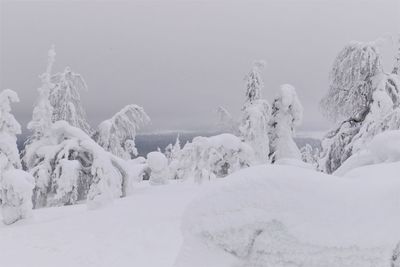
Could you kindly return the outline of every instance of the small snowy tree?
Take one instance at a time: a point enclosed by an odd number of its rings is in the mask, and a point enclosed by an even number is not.
[[[301,159],[301,154],[293,138],[295,132],[295,128],[302,122],[303,108],[298,98],[294,87],[288,84],[281,85],[280,91],[272,106],[272,117],[270,121],[269,133],[270,145],[270,156],[272,163],[279,159],[288,158]]]
[[[8,88],[0,93],[0,199],[3,221],[6,224],[11,224],[20,219],[22,219],[28,216],[32,207],[32,190],[34,186],[34,182],[33,178],[30,174],[20,170],[21,166],[16,140],[17,141],[16,135],[21,133],[20,125],[11,113],[11,102],[19,102],[18,94]]]
[[[255,151],[257,160],[260,162],[268,162],[269,149],[268,124],[270,117],[270,107],[267,101],[261,98],[261,91],[263,84],[261,77],[260,71],[265,62],[259,61],[254,63],[253,67],[249,74],[245,77],[246,85],[246,100],[242,110],[242,116],[239,128],[240,135],[244,141],[250,145]]]
[[[310,144],[307,144],[300,149],[301,155],[302,160],[306,163],[308,163],[314,166],[315,167],[317,167],[319,157],[320,149],[317,147],[313,148]]]
[[[165,155],[160,152],[150,152],[147,156],[147,163],[151,171],[150,176],[149,182],[153,185],[157,185],[166,184],[170,175],[169,173],[168,166],[167,157],[166,159]]]
[[[11,113],[11,102],[19,102],[18,96],[13,90],[7,89],[0,92],[0,159],[1,171],[13,169],[21,169],[21,164],[17,146],[16,143],[17,140],[16,135],[21,133],[21,129],[20,124],[16,121],[15,117]]]
[[[104,121],[98,126],[98,130],[94,137],[94,138],[98,144],[108,151],[119,157],[126,159],[130,159],[136,156],[137,152],[134,141],[135,141],[136,133],[139,128],[150,121],[150,119],[142,107],[133,104],[124,107],[121,111],[117,112],[112,118]]]
[[[72,126],[80,128],[88,134],[91,135],[93,131],[86,119],[86,114],[81,102],[80,91],[87,90],[87,86],[81,75],[76,73],[72,72],[70,68],[66,66],[64,72],[58,73],[51,77],[51,82],[54,86],[50,92],[50,102],[53,107],[53,113],[52,118],[53,122],[62,120],[66,121]]]

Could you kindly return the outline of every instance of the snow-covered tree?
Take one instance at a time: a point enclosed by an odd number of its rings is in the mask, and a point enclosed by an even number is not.
[[[84,132],[80,129],[70,125],[65,121],[57,121],[52,125],[47,134],[33,145],[28,146],[25,155],[26,162],[32,163],[29,171],[35,178],[35,185],[33,197],[34,207],[53,206],[74,204],[78,201],[87,199],[90,206],[95,207],[110,201],[114,198],[125,196],[131,184],[131,174],[129,171],[128,162],[121,159],[106,151],[101,147]]]
[[[87,86],[82,76],[79,74],[72,72],[70,68],[66,67],[64,71],[56,74],[51,77],[51,82],[54,86],[50,92],[50,102],[53,107],[53,113],[52,118],[53,122],[62,120],[66,121],[71,125],[79,128],[90,135],[94,132],[93,131],[86,119],[86,114],[81,102],[80,91],[87,91]]]
[[[330,75],[330,80],[329,89],[327,95],[322,99],[321,104],[326,116],[337,121],[344,120],[350,118],[356,121],[363,120],[368,112],[374,89],[372,85],[372,78],[376,75],[382,72],[381,61],[379,51],[374,43],[351,42],[339,53],[334,62]]]
[[[2,171],[0,179],[0,198],[2,213],[3,222],[8,225],[13,223],[21,219],[27,218],[31,215],[32,205],[32,191],[34,187],[34,178],[28,173],[22,170],[16,169],[11,169],[6,171]]]
[[[295,127],[301,123],[303,114],[303,108],[297,96],[295,88],[287,83],[281,86],[278,96],[275,99],[272,106],[272,115],[269,125],[270,154],[270,158],[272,162],[280,159],[287,158],[301,159],[301,154],[293,138],[295,131]]]
[[[51,90],[54,88],[54,84],[52,84],[51,79],[51,73],[52,67],[54,63],[56,54],[53,46],[48,52],[48,61],[46,71],[40,77],[42,84],[42,86],[38,89],[39,93],[39,98],[35,107],[33,111],[32,120],[28,124],[27,128],[33,132],[33,135],[29,139],[27,143],[28,144],[32,142],[36,139],[40,139],[47,131],[51,127],[52,121],[53,107],[51,104],[49,99]]]
[[[32,208],[32,191],[34,184],[33,176],[21,170],[21,163],[16,142],[17,140],[16,135],[21,133],[20,125],[11,113],[11,102],[19,102],[18,96],[14,91],[7,89],[0,92],[0,200],[3,222],[6,224],[10,224],[29,215]]]
[[[108,151],[119,157],[126,159],[130,159],[136,156],[137,152],[134,141],[135,141],[136,133],[139,128],[150,121],[150,119],[141,106],[133,105],[128,105],[118,112],[111,118],[102,122],[98,127],[98,131],[95,133],[94,138],[98,144]]]
[[[185,145],[180,152],[178,156],[177,166],[175,166],[178,179],[194,179],[194,181],[200,183],[204,181],[226,176],[237,170],[250,166],[254,163],[255,159],[254,151],[250,146],[243,142],[237,137],[231,134],[222,134],[210,137],[195,137],[192,142]]]
[[[173,161],[176,160],[177,156],[181,149],[180,139],[178,134],[174,145],[172,144],[167,145],[167,146],[164,153],[168,161],[168,165],[169,164]]]
[[[320,152],[318,148],[319,147],[314,148],[309,144],[307,144],[300,149],[301,155],[301,159],[306,163],[308,163],[314,166],[316,166],[318,161],[319,153]]]
[[[156,151],[158,152],[150,152],[147,156],[147,163],[151,171],[150,176],[149,182],[153,185],[159,185],[168,183],[168,180],[170,176],[168,168],[168,163],[167,159],[163,153]]]
[[[270,117],[270,107],[267,101],[261,98],[261,91],[263,84],[260,72],[265,63],[261,61],[255,62],[251,71],[245,78],[246,84],[246,100],[242,110],[242,115],[239,127],[240,137],[253,148],[256,154],[256,157],[259,162],[268,162],[269,148],[268,128],[269,128],[268,124]]]
[[[15,117],[11,113],[11,102],[19,102],[18,95],[13,91],[9,89],[4,89],[0,94],[0,164],[1,168],[0,171],[3,171],[13,169],[21,169],[21,164],[18,149],[16,143],[17,140],[16,135],[21,133],[21,129],[20,124],[16,121]]]
[[[340,52],[334,63],[330,78],[330,87],[327,96],[322,100],[321,105],[329,117],[340,123],[338,127],[327,134],[322,142],[322,156],[319,161],[319,168],[324,171],[330,173],[334,171],[353,154],[365,146],[376,134],[389,129],[398,129],[400,125],[400,112],[399,108],[400,100],[400,76],[394,73],[385,73],[380,63],[381,57],[375,43],[364,43],[352,42]]]

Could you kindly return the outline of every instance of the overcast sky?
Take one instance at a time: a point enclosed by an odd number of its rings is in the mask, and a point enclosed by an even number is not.
[[[254,60],[263,59],[268,63],[263,72],[265,87],[262,95],[271,102],[281,84],[289,83],[295,86],[305,109],[302,130],[324,130],[330,126],[320,113],[318,103],[328,87],[328,73],[335,56],[343,46],[351,40],[370,41],[386,35],[400,33],[400,0],[390,0],[362,1],[358,0],[248,1],[164,1],[90,2],[81,3],[64,1],[52,2],[1,2],[1,25],[0,89],[11,88],[19,94],[21,102],[14,106],[14,114],[23,125],[30,119],[40,81],[37,76],[45,70],[48,48],[55,43],[57,55],[54,71],[61,71],[68,65],[74,71],[82,74],[89,87],[88,92],[81,92],[82,101],[86,109],[89,121],[95,127],[100,121],[110,117],[125,105],[133,103],[142,106],[152,119],[152,125],[146,130],[187,129],[212,129],[215,125],[215,109],[220,105],[225,106],[235,117],[239,116],[244,99],[244,75],[249,71]],[[387,41],[381,48],[385,61],[385,68],[390,69],[395,46]]]

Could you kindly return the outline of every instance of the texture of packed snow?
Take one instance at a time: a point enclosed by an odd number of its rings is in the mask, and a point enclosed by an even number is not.
[[[400,237],[400,197],[398,193],[400,164],[394,163],[392,172],[388,172],[383,164],[374,166],[374,172],[363,172],[352,179],[336,177],[297,167],[269,165],[252,167],[235,173],[211,188],[196,199],[186,210],[182,227],[185,240],[178,262],[178,266],[231,266],[232,258],[236,258],[236,266],[291,266],[293,262],[300,266],[387,266],[392,252]],[[199,251],[208,246],[210,255],[215,254],[212,250],[219,249],[219,255],[218,265],[205,258],[207,265],[198,258],[197,248],[199,244]],[[226,264],[219,261],[225,257]],[[195,262],[191,261],[194,257],[199,259]],[[385,172],[385,177],[379,174]],[[199,253],[208,253],[203,250]]]

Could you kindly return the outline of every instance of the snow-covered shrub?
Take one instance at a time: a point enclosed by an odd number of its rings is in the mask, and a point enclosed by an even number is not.
[[[298,98],[294,87],[288,84],[281,85],[280,91],[272,106],[272,114],[269,126],[270,154],[270,158],[272,162],[280,159],[287,158],[301,159],[301,154],[293,139],[295,132],[295,127],[301,123],[303,114],[303,108]]]
[[[322,142],[322,151],[319,163],[319,169],[326,172],[331,173],[341,166],[349,157],[367,145],[376,134],[388,130],[400,129],[400,76],[395,73],[388,74],[383,71],[380,61],[380,55],[375,43],[359,43],[353,42],[344,48],[339,54],[334,63],[330,78],[330,87],[327,95],[321,102],[323,108],[329,117],[337,121],[342,120],[337,128],[328,133]]]
[[[47,135],[38,141],[26,146],[24,159],[30,172],[35,178],[35,185],[33,199],[35,208],[50,205],[60,205],[73,204],[77,201],[86,199],[95,206],[111,200],[117,197],[125,196],[129,186],[131,185],[131,176],[128,170],[127,162],[113,155],[102,148],[85,133],[81,129],[73,127],[64,121],[59,121],[54,123],[49,130]]]
[[[0,182],[0,198],[2,213],[3,222],[8,225],[13,223],[21,219],[29,217],[32,209],[32,191],[34,187],[34,178],[28,173],[22,170],[15,169],[11,169],[1,173]]]
[[[246,85],[246,100],[242,110],[242,116],[240,121],[239,130],[241,138],[253,148],[255,152],[257,161],[261,163],[268,162],[269,148],[268,128],[269,129],[268,123],[270,118],[270,107],[267,101],[261,98],[261,90],[263,86],[260,70],[264,66],[264,62],[259,61],[255,63],[249,74],[245,77]]]
[[[168,181],[170,175],[169,172],[168,167],[168,163],[167,159],[163,153],[159,152],[150,152],[147,156],[147,163],[151,171],[150,176],[149,182],[153,185],[157,185],[166,184]]]
[[[98,127],[98,131],[95,133],[94,138],[98,144],[108,151],[119,157],[126,159],[130,159],[137,156],[137,151],[134,143],[137,130],[143,125],[149,122],[150,119],[141,106],[133,105],[128,105],[118,112],[111,118],[102,122]]]
[[[177,176],[181,179],[193,179],[199,183],[205,180],[210,180],[217,177],[224,177],[231,173],[254,164],[255,158],[254,150],[250,146],[243,142],[237,137],[231,134],[220,134],[220,135],[209,137],[197,137],[193,139],[192,143],[187,143],[182,149],[179,154],[176,168]]]

